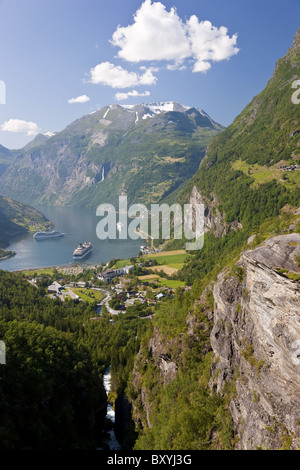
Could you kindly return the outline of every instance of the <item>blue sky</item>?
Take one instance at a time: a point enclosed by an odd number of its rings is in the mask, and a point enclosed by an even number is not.
[[[300,0],[173,0],[125,0],[0,0],[0,144],[10,148],[20,148],[35,137],[36,132],[58,132],[74,120],[99,108],[111,103],[128,104],[174,100],[186,105],[203,109],[215,120],[227,127],[252,98],[264,88],[272,74],[277,60],[290,48],[300,20]],[[5,101],[3,97],[4,83],[6,87]]]

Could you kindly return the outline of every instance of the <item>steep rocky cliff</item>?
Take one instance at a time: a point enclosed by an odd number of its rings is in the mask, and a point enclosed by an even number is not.
[[[53,224],[41,213],[35,209],[27,205],[22,204],[14,200],[0,196],[0,247],[7,247],[14,237],[24,234],[27,232],[49,229],[53,228]]]
[[[300,384],[299,373],[300,361],[298,357],[300,353],[300,284],[300,234],[295,233],[271,238],[262,246],[243,253],[235,269],[230,272],[224,271],[220,274],[214,288],[214,324],[211,336],[211,344],[216,357],[211,386],[222,394],[226,384],[234,385],[235,391],[230,401],[229,406],[238,440],[236,449],[249,449],[264,448],[268,449],[299,448],[300,442]]]
[[[228,224],[225,220],[225,214],[220,212],[219,202],[215,194],[212,193],[209,198],[205,196],[199,192],[196,186],[194,186],[191,193],[190,197],[189,202],[193,207],[200,204],[204,206],[204,229],[205,233],[210,232],[219,238],[228,233],[232,230],[242,229],[242,224],[235,220]],[[195,216],[193,219],[193,227],[195,227]]]
[[[300,356],[300,233],[290,233],[270,238],[254,249],[244,251],[236,263],[221,271],[217,278],[197,297],[198,285],[193,288],[194,301],[188,304],[171,308],[168,322],[165,317],[166,311],[158,313],[159,317],[155,322],[151,338],[144,342],[136,360],[128,392],[133,408],[133,417],[140,437],[137,442],[137,448],[168,449],[230,449],[245,450],[268,449],[295,449],[300,447],[300,382],[299,378]],[[170,325],[176,315],[182,316],[176,332]],[[182,436],[175,429],[180,421]],[[181,424],[181,415],[185,417],[185,422]]]
[[[147,427],[151,428],[152,426],[151,414],[152,410],[152,397],[148,387],[144,385],[143,374],[140,372],[146,362],[147,365],[153,364],[154,368],[152,374],[156,378],[157,382],[163,386],[171,382],[176,376],[178,368],[179,357],[171,356],[170,351],[173,345],[178,343],[178,339],[171,341],[171,344],[166,343],[163,332],[160,332],[159,328],[154,328],[153,335],[150,340],[146,350],[140,352],[136,360],[132,384],[135,394],[139,394],[139,398],[133,405],[133,413],[136,424],[142,428]],[[179,350],[180,352],[182,349],[182,344]]]

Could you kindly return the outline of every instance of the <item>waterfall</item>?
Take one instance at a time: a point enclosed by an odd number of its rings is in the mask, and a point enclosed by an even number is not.
[[[114,431],[113,427],[109,432],[109,443],[108,443],[110,450],[120,450],[121,448],[120,444],[118,442],[114,432]],[[111,389],[111,367],[109,366],[109,367],[104,374],[103,379],[104,386],[107,396]],[[108,402],[107,411],[107,416],[106,414],[107,419],[111,421],[114,426],[115,420],[115,412],[113,409],[112,405]]]
[[[103,165],[102,169],[101,182],[105,179],[105,170]]]

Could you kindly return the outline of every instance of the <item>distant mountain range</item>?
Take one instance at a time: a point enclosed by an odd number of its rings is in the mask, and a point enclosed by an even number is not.
[[[212,137],[224,129],[221,125],[212,120],[203,110],[187,107],[175,102],[164,102],[131,106],[109,105],[82,117],[54,135],[40,134],[22,149],[11,151],[0,146],[0,193],[29,204],[60,205],[70,205],[88,207],[95,207],[102,202],[116,203],[119,195],[126,194],[129,202],[155,203],[161,201],[176,190],[195,174],[204,155],[206,148]]]

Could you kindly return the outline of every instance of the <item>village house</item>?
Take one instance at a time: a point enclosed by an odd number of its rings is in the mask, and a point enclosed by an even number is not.
[[[106,281],[110,282],[113,278],[117,276],[117,272],[116,274],[115,270],[107,270],[100,273],[97,273],[97,278],[102,281]]]
[[[77,283],[77,287],[82,288],[84,288],[86,284],[84,281],[80,281],[78,282]]]
[[[128,265],[123,268],[122,269],[124,270],[123,274],[128,274],[134,269],[134,265]]]
[[[129,274],[134,268],[134,266],[133,265],[129,265],[122,268],[120,268],[112,269],[101,272],[96,275],[98,279],[102,281],[106,281],[110,282],[113,278],[127,274]]]
[[[165,297],[166,297],[166,294],[162,293],[160,293],[156,295],[156,299],[159,300],[160,300]]]
[[[47,292],[50,294],[61,294],[61,289],[63,288],[58,282],[54,281],[47,289]]]

